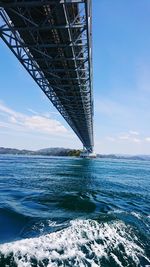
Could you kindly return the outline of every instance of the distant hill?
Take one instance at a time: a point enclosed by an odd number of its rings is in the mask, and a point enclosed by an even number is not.
[[[32,154],[33,151],[27,150],[23,149],[25,150],[21,150],[12,148],[8,148],[0,147],[0,154],[18,154],[22,155],[27,154]]]
[[[81,151],[79,150],[70,149],[62,148],[54,147],[56,148],[49,148],[41,149],[35,152],[35,153],[40,155],[55,156],[80,156]]]
[[[42,155],[57,156],[57,155],[62,156],[60,155],[64,156],[68,156],[67,155],[69,151],[69,149],[62,148],[58,148],[57,147],[53,148],[47,148],[38,150],[34,153]]]
[[[5,154],[24,155],[32,155],[51,156],[74,156],[79,157],[81,152],[81,150],[78,150],[66,148],[61,148],[56,147],[50,148],[41,149],[36,151],[28,150],[24,150],[26,149],[21,150],[17,149],[0,147],[0,154]],[[133,155],[135,156],[128,155],[124,155],[106,154],[108,155],[102,154],[97,154],[97,158],[115,159],[119,159],[138,160],[146,160],[150,161],[150,155]]]
[[[132,155],[134,156],[130,155],[123,155],[107,154],[108,155],[101,154],[97,154],[97,157],[100,158],[116,159],[121,159],[136,160],[148,160],[149,162],[150,158],[150,155]]]
[[[80,150],[69,149],[63,148],[49,148],[41,149],[36,151],[26,150],[21,150],[12,148],[8,148],[0,147],[0,154],[6,154],[23,155],[35,155],[52,156],[80,156]]]

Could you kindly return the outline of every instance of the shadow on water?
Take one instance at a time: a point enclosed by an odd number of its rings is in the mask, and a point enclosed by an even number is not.
[[[56,168],[54,172],[55,180],[54,185],[51,179],[47,182],[47,186],[46,199],[44,193],[44,200],[41,196],[40,203],[48,205],[48,206],[55,202],[57,209],[61,209],[64,213],[66,209],[66,211],[77,212],[87,212],[87,213],[95,211],[96,207],[92,194],[93,194],[92,187],[93,180],[92,179],[93,160],[83,159],[69,159],[69,161],[62,159],[62,165]],[[51,173],[52,177],[54,175]]]

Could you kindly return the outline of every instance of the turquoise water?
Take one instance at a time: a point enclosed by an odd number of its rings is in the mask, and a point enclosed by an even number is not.
[[[150,266],[150,162],[144,161],[96,159],[90,160],[86,159],[74,158],[41,157],[13,156],[0,156],[0,267],[7,266],[17,266],[21,267],[40,266],[90,266],[94,267],[98,266],[111,267],[126,266],[130,267],[139,266]]]

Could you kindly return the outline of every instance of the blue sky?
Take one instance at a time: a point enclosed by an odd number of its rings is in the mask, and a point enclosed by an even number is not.
[[[150,18],[150,0],[113,0],[93,0],[93,56],[94,78],[94,93],[95,115],[94,121],[95,147],[96,152],[103,153],[146,154],[150,154],[150,58],[150,36],[149,32]],[[4,43],[0,40],[0,122],[0,146],[33,149],[57,146],[75,148],[81,148],[81,143],[63,119],[14,56]]]

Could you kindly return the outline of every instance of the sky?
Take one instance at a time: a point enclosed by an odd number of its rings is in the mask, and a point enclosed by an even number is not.
[[[95,152],[106,154],[112,153],[121,154],[150,154],[150,33],[149,29],[150,21],[150,0],[93,0],[93,61],[94,117],[94,130]],[[34,150],[49,147],[83,148],[81,143],[67,124],[26,71],[17,60],[0,38],[0,146],[23,149],[32,149]]]

